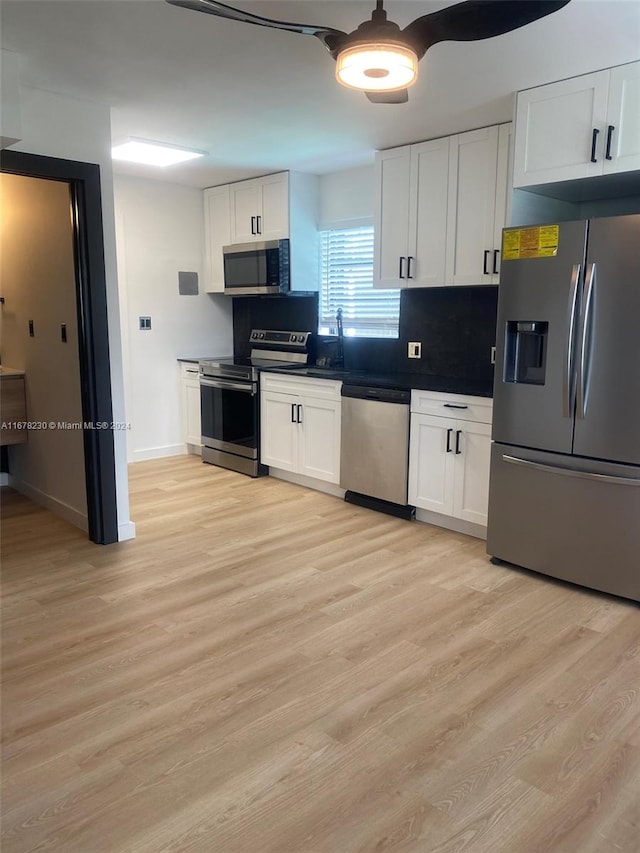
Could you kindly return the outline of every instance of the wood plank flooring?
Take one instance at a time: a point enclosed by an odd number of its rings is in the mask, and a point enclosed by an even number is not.
[[[81,532],[8,490],[3,490],[2,852],[59,851],[66,853],[371,853],[380,851],[434,853],[636,853],[640,848],[640,622],[637,605],[489,563],[481,541],[433,527],[394,519],[273,478],[254,480],[202,464],[196,456],[138,463],[130,468],[132,512],[138,539],[106,547],[92,545]]]

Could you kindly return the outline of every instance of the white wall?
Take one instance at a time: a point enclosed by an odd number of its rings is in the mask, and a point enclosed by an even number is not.
[[[341,225],[347,228],[350,221],[354,226],[373,221],[374,207],[374,166],[365,166],[322,175],[320,179],[320,229]]]
[[[106,105],[23,86],[20,91],[21,123],[21,141],[13,146],[13,150],[99,164],[101,176],[103,224],[111,370],[111,384],[114,422],[125,422],[124,392],[120,332],[113,199],[113,182],[111,152],[110,108]],[[124,540],[135,536],[135,527],[130,520],[127,469],[126,437],[123,431],[115,431],[114,436],[117,510],[119,539]]]
[[[204,293],[204,257],[203,194],[201,190],[160,182],[116,175],[114,183],[116,213],[118,265],[121,301],[127,420],[132,425],[128,434],[130,462],[186,452],[180,421],[179,370],[176,359],[180,356],[204,357],[232,353],[232,305],[229,297]],[[199,295],[180,296],[178,290],[178,271],[196,271],[199,279]],[[151,331],[139,330],[139,316],[151,316]]]

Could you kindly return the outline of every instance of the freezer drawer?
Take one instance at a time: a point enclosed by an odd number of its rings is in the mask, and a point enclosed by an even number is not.
[[[494,443],[492,449],[487,544],[487,551],[490,555],[526,568],[591,588],[640,601],[640,467],[615,465],[556,454],[540,452]]]

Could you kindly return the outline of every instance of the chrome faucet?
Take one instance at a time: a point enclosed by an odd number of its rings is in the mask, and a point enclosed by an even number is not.
[[[336,366],[344,367],[344,339],[343,324],[342,309],[341,307],[337,309],[336,320],[338,339],[338,355],[336,361]]]

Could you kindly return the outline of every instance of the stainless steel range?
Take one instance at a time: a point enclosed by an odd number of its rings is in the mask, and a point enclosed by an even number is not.
[[[202,457],[204,462],[227,468],[255,477],[267,470],[260,465],[259,454],[260,441],[259,376],[261,369],[274,367],[294,369],[309,363],[309,346],[312,335],[309,331],[280,331],[255,329],[251,333],[249,339],[251,350],[249,358],[219,358],[199,361],[202,432]]]

